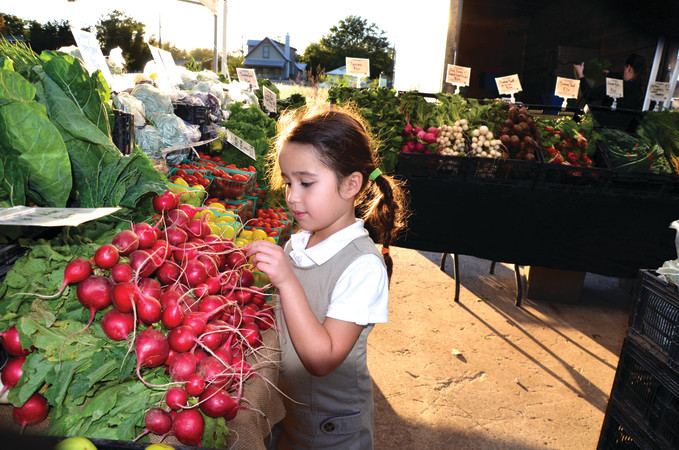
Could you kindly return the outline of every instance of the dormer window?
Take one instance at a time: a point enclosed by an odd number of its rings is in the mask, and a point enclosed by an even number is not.
[[[265,45],[265,46],[262,47],[263,58],[265,59],[269,59],[270,57],[270,46]]]

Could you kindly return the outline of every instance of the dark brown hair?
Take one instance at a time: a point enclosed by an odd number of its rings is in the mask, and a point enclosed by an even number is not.
[[[381,174],[370,181],[370,175],[380,168],[380,158],[374,150],[369,130],[361,116],[350,108],[327,104],[313,108],[302,108],[282,115],[279,121],[279,132],[276,142],[276,150],[272,156],[276,160],[284,143],[289,142],[308,144],[313,147],[322,163],[335,172],[338,183],[347,176],[358,171],[363,179],[361,189],[355,204],[358,216],[370,224],[378,235],[389,276],[391,276],[393,264],[389,252],[391,241],[398,232],[405,229],[408,213],[405,193],[400,182],[387,174]],[[280,174],[276,172],[272,180],[278,181],[277,186],[281,186]],[[268,166],[277,167],[276,163]]]

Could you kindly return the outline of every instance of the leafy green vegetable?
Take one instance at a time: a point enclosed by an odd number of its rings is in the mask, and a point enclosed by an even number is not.
[[[4,200],[10,205],[15,205],[26,197],[20,194],[25,191],[25,181],[28,181],[29,194],[38,205],[64,207],[70,195],[72,184],[71,168],[67,151],[58,131],[48,118],[44,107],[34,100],[36,91],[34,87],[17,72],[0,67],[0,148],[3,154],[3,166],[8,168],[11,174],[21,172],[27,175],[3,180],[4,190],[8,193],[6,198],[0,196],[0,201]]]

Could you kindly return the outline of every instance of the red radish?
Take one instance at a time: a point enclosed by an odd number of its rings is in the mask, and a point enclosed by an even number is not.
[[[170,408],[174,410],[180,410],[184,409],[187,405],[188,399],[188,393],[183,388],[179,387],[173,387],[167,390],[166,397],[166,405]]]
[[[252,271],[248,269],[244,268],[241,268],[240,273],[240,283],[241,287],[243,287],[247,288],[252,286],[254,282],[254,276]]]
[[[175,290],[165,290],[161,294],[159,300],[163,309],[167,307],[168,305],[173,304],[177,304],[182,295],[179,291]]]
[[[173,250],[173,258],[177,263],[182,264],[194,259],[198,256],[198,251],[196,243],[192,242],[188,242],[176,246]]]
[[[137,287],[131,282],[121,282],[114,285],[112,291],[112,301],[116,309],[123,313],[129,313],[133,311],[133,304],[136,304],[138,297]]]
[[[162,310],[161,315],[161,322],[164,327],[171,330],[179,326],[183,323],[184,318],[184,314],[182,306],[177,303],[173,303],[168,305]]]
[[[157,239],[156,230],[153,226],[145,222],[140,222],[133,225],[133,230],[137,235],[139,239],[139,249],[148,249],[152,247],[155,243]]]
[[[179,208],[172,210],[168,211],[165,217],[166,230],[167,229],[176,227],[180,228],[184,228],[188,224],[191,219],[187,213],[183,208]],[[193,213],[195,216],[195,211]]]
[[[150,278],[142,278],[138,283],[138,287],[142,293],[158,300],[159,300],[162,293],[162,287],[160,283],[156,279]]]
[[[133,271],[130,265],[127,263],[118,262],[111,270],[111,277],[113,281],[117,283],[124,282],[129,282],[133,280],[134,276]]]
[[[216,310],[225,305],[226,301],[224,297],[220,295],[209,295],[202,298],[198,303],[199,311],[206,313],[211,313]]]
[[[165,235],[166,239],[171,245],[176,246],[183,243],[187,242],[188,238],[187,232],[178,226],[173,226],[165,229]]]
[[[149,251],[149,253],[152,257],[156,265],[158,266],[164,262],[168,257],[171,253],[169,243],[165,240],[158,238]]]
[[[235,296],[235,299],[238,304],[242,306],[244,306],[250,303],[252,296],[252,292],[242,289],[238,289],[234,291]]]
[[[161,332],[153,328],[149,328],[137,334],[134,344],[137,357],[137,372],[139,376],[140,366],[151,367],[155,367],[164,363],[168,356],[170,348],[166,336]]]
[[[162,409],[156,407],[148,410],[145,416],[145,420],[146,430],[136,438],[133,440],[136,441],[150,432],[155,434],[162,435],[169,433],[172,427],[172,418],[170,414]]]
[[[83,330],[87,328],[93,321],[97,311],[105,308],[112,304],[112,285],[110,280],[106,277],[96,275],[92,275],[79,283],[76,291],[78,299],[81,303],[90,310],[91,316],[87,325]]]
[[[104,244],[95,251],[94,257],[94,261],[97,266],[102,269],[110,269],[114,267],[118,262],[119,258],[119,252],[117,248],[112,244]]]
[[[171,349],[170,349],[167,357],[163,364],[167,367],[169,368],[170,365],[174,359],[179,353]]]
[[[181,277],[181,280],[190,287],[194,287],[202,283],[206,280],[208,276],[206,272],[205,266],[202,262],[197,259],[187,261],[183,268],[184,271]]]
[[[273,309],[270,304],[265,304],[262,308],[256,315],[255,322],[261,330],[266,330],[273,327],[275,324]]]
[[[147,325],[150,325],[161,320],[162,309],[159,301],[152,297],[147,295],[142,295],[139,299],[136,305],[137,311],[137,315],[140,321]]]
[[[201,362],[200,361],[208,356],[208,355],[205,351],[200,348],[196,348],[193,353],[195,354],[197,364]]]
[[[23,348],[21,344],[19,335],[16,326],[12,325],[4,333],[0,333],[0,338],[2,338],[2,343],[3,347],[8,354],[12,356],[19,357],[28,355],[33,349],[32,347],[28,349]]]
[[[133,270],[138,273],[138,277],[148,277],[153,274],[157,267],[152,257],[147,251],[143,250],[136,250],[129,255],[130,264]]]
[[[169,366],[169,374],[171,379],[175,381],[185,381],[196,372],[196,359],[194,354],[189,352],[184,352],[178,354],[171,362]]]
[[[228,254],[226,262],[229,267],[233,269],[238,268],[243,265],[247,262],[245,255],[241,251],[237,250]]]
[[[6,390],[13,387],[17,384],[23,373],[22,365],[26,359],[25,355],[20,357],[13,357],[8,359],[1,373],[0,377],[3,387],[0,391],[0,396],[2,396]]]
[[[195,372],[204,377],[207,383],[214,386],[227,388],[232,384],[234,373],[226,366],[224,361],[221,361],[217,358],[213,356],[207,356],[199,361]]]
[[[181,325],[172,329],[168,333],[167,338],[170,348],[181,353],[189,351],[195,344],[197,337],[197,333],[192,327],[185,325]]]
[[[13,407],[12,413],[14,421],[21,425],[21,432],[22,434],[26,426],[37,424],[45,420],[48,414],[48,405],[47,401],[43,395],[35,392],[21,407]]]
[[[180,278],[181,274],[181,268],[175,263],[171,261],[167,260],[163,262],[156,272],[156,276],[160,282],[166,285],[171,284],[175,282]]]
[[[244,339],[245,339],[252,348],[259,348],[262,344],[262,338],[261,333],[258,326],[251,322],[246,322],[241,325],[239,330]]]
[[[244,323],[250,323],[255,321],[256,315],[260,309],[255,305],[251,303],[241,308],[241,313]]]
[[[233,356],[231,348],[225,346],[221,346],[213,351],[215,357],[219,359],[225,363],[231,365],[233,362]]]
[[[192,396],[198,396],[203,393],[206,387],[206,383],[204,378],[200,375],[196,373],[192,373],[188,378],[184,387],[188,394]]]
[[[184,203],[181,203],[177,208],[186,214],[188,219],[193,219],[193,218],[199,210],[199,208],[197,208],[192,205]]]
[[[217,348],[221,345],[223,338],[223,334],[220,326],[213,323],[208,323],[205,328],[204,333],[200,335],[199,339],[202,344],[206,347],[213,350]]]
[[[255,287],[251,289],[252,293],[251,302],[255,305],[260,308],[263,307],[266,302],[266,297],[265,293],[259,288]]]
[[[155,195],[152,200],[153,207],[157,213],[164,213],[174,209],[178,207],[179,203],[179,196],[178,196],[169,190],[160,195]]]
[[[133,314],[120,312],[117,308],[112,308],[103,315],[101,322],[101,327],[105,334],[111,339],[115,341],[121,341],[127,338],[130,333],[135,329],[135,322]]]
[[[184,227],[185,230],[190,237],[194,237],[201,238],[206,236],[210,234],[211,230],[206,220],[200,219],[191,219]]]
[[[201,254],[196,258],[205,265],[206,272],[209,277],[216,277],[219,273],[218,264],[216,255],[212,254],[206,252],[206,253]]]
[[[205,420],[201,412],[196,409],[186,409],[178,412],[173,421],[173,433],[178,440],[183,444],[187,445],[200,446],[205,427]]]
[[[206,388],[199,398],[200,402],[200,410],[207,416],[213,418],[221,417],[229,414],[233,408],[237,406],[236,402],[232,396],[223,389],[211,385]]]
[[[74,283],[78,283],[89,277],[92,273],[92,266],[89,260],[82,258],[75,258],[66,265],[64,273],[64,279],[62,285],[57,293],[48,296],[31,293],[18,293],[13,295],[33,295],[40,298],[53,298],[59,296],[63,292],[67,285]]]
[[[197,312],[189,312],[185,314],[185,317],[183,322],[183,326],[187,326],[193,329],[197,336],[198,335],[203,333],[207,324],[209,318],[209,314],[204,313],[195,311]]]
[[[111,243],[118,249],[120,255],[125,256],[130,254],[139,248],[139,238],[135,232],[131,230],[122,230],[116,234],[113,238]]]

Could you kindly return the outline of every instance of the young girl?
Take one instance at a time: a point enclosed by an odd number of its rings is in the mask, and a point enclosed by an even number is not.
[[[267,274],[278,293],[277,324],[281,331],[280,337],[281,357],[279,386],[285,396],[286,415],[282,422],[282,431],[277,444],[277,448],[371,449],[373,436],[373,411],[372,382],[367,366],[367,338],[375,323],[387,322],[388,312],[388,287],[391,268],[389,245],[393,235],[404,226],[406,211],[403,201],[403,192],[395,181],[380,172],[378,157],[372,152],[370,137],[355,114],[329,106],[320,111],[303,111],[295,116],[287,115],[281,121],[275,157],[276,165],[285,187],[287,205],[302,230],[291,237],[284,249],[267,241],[254,241],[246,250],[256,268]],[[356,214],[370,221],[381,236],[382,256]]]

